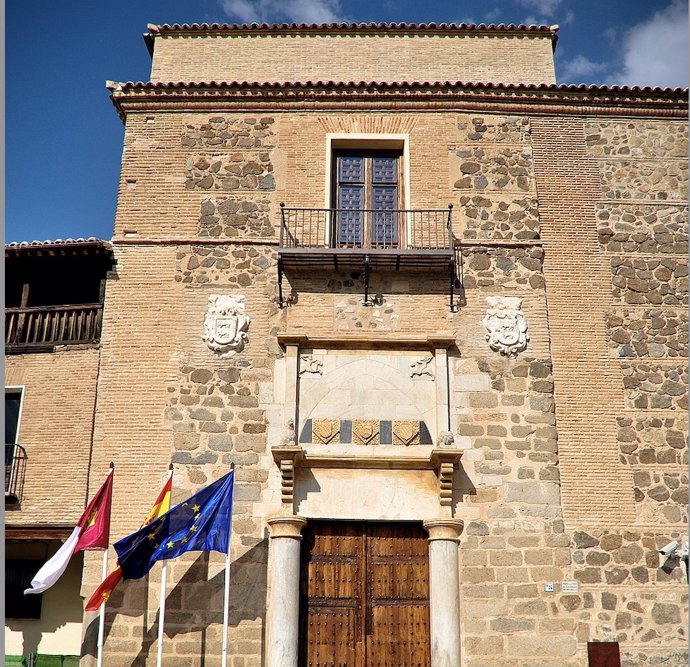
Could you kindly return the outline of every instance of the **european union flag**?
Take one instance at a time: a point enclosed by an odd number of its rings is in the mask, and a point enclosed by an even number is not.
[[[175,506],[159,518],[132,534],[115,543],[114,547],[118,555],[118,560],[124,579],[137,579],[143,577],[157,561],[174,558],[189,551],[217,551],[228,554],[230,534],[234,480],[234,469],[228,474],[202,489],[187,500]]]

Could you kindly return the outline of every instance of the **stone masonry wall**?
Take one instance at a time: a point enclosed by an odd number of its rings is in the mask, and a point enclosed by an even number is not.
[[[658,308],[638,310],[625,309],[607,314],[607,325],[610,348],[616,356],[623,358],[688,358],[688,315],[682,311],[668,311]]]
[[[597,204],[597,214],[599,241],[609,252],[679,254],[683,254],[688,244],[688,229],[687,210],[683,207],[673,206],[614,204]]]
[[[631,465],[652,465],[675,464],[687,466],[688,458],[686,435],[688,428],[687,419],[681,415],[676,416],[624,417],[618,417],[618,440],[620,444],[621,456],[621,462]]]
[[[668,258],[649,258],[617,257],[611,260],[611,267],[613,275],[613,295],[616,300],[627,304],[642,305],[650,304],[675,306],[688,305],[688,267],[686,259]]]
[[[660,570],[656,547],[682,531],[677,499],[688,487],[681,469],[682,387],[681,274],[666,295],[656,271],[680,265],[675,252],[665,253],[675,266],[630,265],[629,246],[604,248],[590,191],[589,172],[601,177],[594,157],[583,167],[588,145],[570,125],[543,118],[464,114],[306,113],[286,111],[269,118],[259,114],[161,114],[128,120],[117,228],[118,278],[109,288],[106,306],[111,309],[104,340],[104,380],[111,389],[97,406],[96,467],[115,456],[124,488],[158,488],[157,470],[173,458],[177,501],[235,464],[238,471],[232,545],[231,660],[233,667],[260,667],[265,637],[266,594],[272,576],[267,567],[266,514],[280,508],[280,477],[268,448],[284,424],[279,331],[347,338],[362,330],[375,330],[377,349],[386,349],[396,337],[445,332],[456,337],[451,351],[451,428],[472,440],[454,477],[453,510],[466,524],[460,542],[463,664],[584,666],[587,640],[620,640],[625,655],[648,662],[665,652],[683,652],[681,572]],[[279,310],[274,259],[279,200],[294,206],[322,206],[327,179],[323,157],[326,131],[377,131],[410,133],[412,207],[438,208],[453,200],[455,234],[464,243],[457,313],[449,310],[447,275],[373,272],[370,283],[374,306],[363,305],[362,272],[297,272],[284,280],[290,306]],[[169,572],[169,630],[164,652],[177,666],[196,667],[219,658],[223,557],[193,554],[172,563]],[[155,650],[158,569],[149,581],[124,583],[108,613],[107,667],[149,663]],[[209,295],[243,294],[252,321],[246,350],[225,360],[216,357],[200,339]],[[521,296],[530,337],[526,350],[510,360],[489,349],[482,322],[490,295]],[[542,143],[541,151],[570,169],[568,180],[550,167],[548,184],[537,179],[534,127],[543,143],[545,123],[558,141],[578,143],[577,160]],[[143,491],[115,513],[113,531],[129,532],[151,501]],[[629,280],[646,281],[663,301],[626,302]],[[618,300],[612,294],[611,257],[632,270]],[[639,409],[632,394],[672,399],[669,408]],[[554,234],[553,200],[564,206],[567,242]],[[582,302],[599,318],[578,329],[564,303],[582,317]],[[99,562],[88,555],[84,590],[99,578]],[[85,653],[92,657],[97,620],[87,618]],[[655,322],[638,328],[643,309],[660,311]],[[572,452],[586,454],[580,463],[593,478],[579,477]],[[610,510],[608,525],[588,525],[589,518]],[[564,579],[581,583],[577,595],[561,592]],[[140,245],[125,230],[145,232],[154,240]],[[679,241],[668,239],[647,220],[659,246]],[[624,392],[622,366],[637,385]],[[592,205],[586,210],[571,200],[573,191]],[[628,344],[636,356],[616,356]],[[604,127],[598,137],[619,136]],[[629,191],[611,180],[611,191]],[[548,230],[546,254],[539,239]],[[596,488],[603,478],[613,489]],[[645,520],[633,526],[638,509]],[[562,442],[570,458],[563,464]]]
[[[513,116],[491,116],[469,117],[463,116],[458,119],[459,143],[451,149],[451,179],[453,188],[459,191],[459,206],[456,213],[462,238],[469,240],[530,240],[539,238],[539,220],[534,185],[529,118]]]
[[[198,124],[188,123],[180,139],[181,145],[189,150],[203,150],[203,153],[189,153],[186,159],[186,176],[185,187],[190,190],[206,192],[207,196],[200,198],[199,237],[258,238],[275,236],[274,221],[271,216],[271,199],[266,195],[275,189],[274,167],[271,156],[275,144],[274,119],[270,117],[251,117],[213,116],[205,123]],[[216,191],[227,192],[225,196],[214,195]]]
[[[601,121],[587,123],[585,133],[589,154],[599,159],[603,196],[616,201],[597,204],[598,240],[611,259],[613,301],[627,305],[606,314],[610,351],[619,359],[625,394],[626,413],[617,417],[620,460],[632,469],[637,521],[643,524],[683,524],[687,522],[687,473],[682,467],[687,460],[687,419],[673,412],[687,410],[687,368],[676,361],[687,357],[687,315],[684,308],[688,297],[687,270],[687,166],[684,152],[688,144],[687,127],[681,123]]]

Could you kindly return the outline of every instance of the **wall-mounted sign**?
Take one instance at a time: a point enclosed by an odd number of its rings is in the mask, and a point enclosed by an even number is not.
[[[575,580],[565,580],[561,582],[561,592],[566,593],[579,593],[579,581]]]

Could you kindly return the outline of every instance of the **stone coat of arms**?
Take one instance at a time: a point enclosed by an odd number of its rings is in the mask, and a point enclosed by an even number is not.
[[[526,348],[529,337],[527,333],[527,324],[521,311],[523,299],[519,297],[494,296],[485,298],[489,306],[482,322],[487,331],[486,339],[492,349],[507,357],[514,357]]]
[[[227,358],[243,350],[248,340],[248,331],[251,319],[245,313],[244,296],[213,295],[208,298],[208,308],[204,322],[204,333],[202,338],[210,349],[217,353],[220,358]]]

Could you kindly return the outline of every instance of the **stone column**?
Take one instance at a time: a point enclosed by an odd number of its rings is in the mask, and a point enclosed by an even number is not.
[[[442,518],[423,522],[429,535],[430,609],[431,651],[431,667],[460,667],[459,591],[458,548],[459,536],[463,528],[463,522],[458,520]]]
[[[267,667],[297,667],[298,655],[300,550],[301,532],[307,521],[301,517],[290,515],[280,515],[267,519],[270,534],[269,551],[269,564],[271,575],[271,587],[267,621],[268,653]]]

